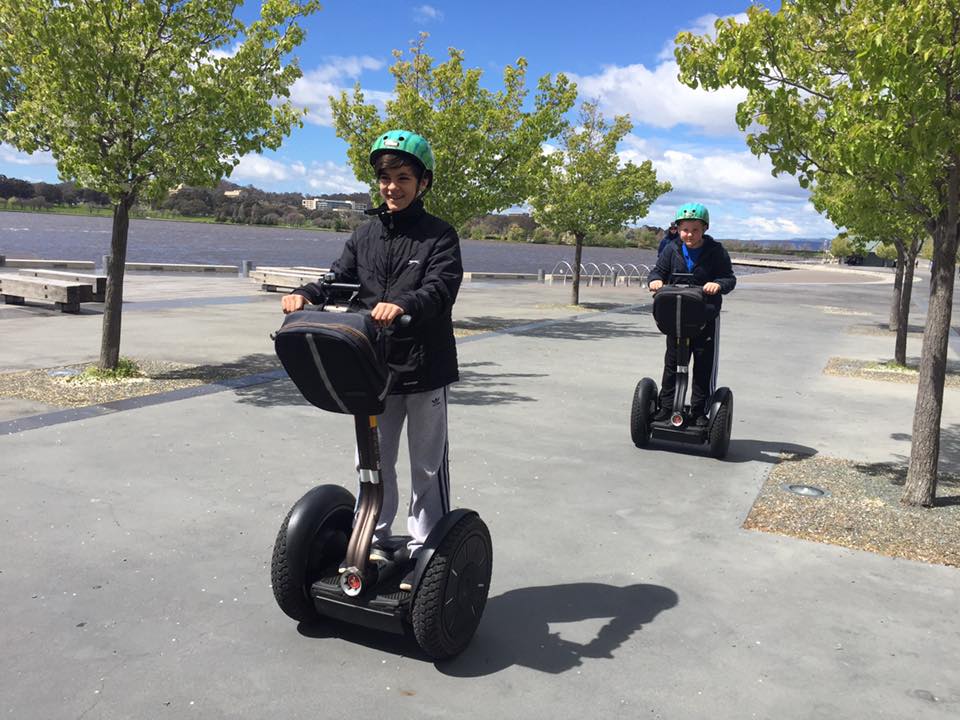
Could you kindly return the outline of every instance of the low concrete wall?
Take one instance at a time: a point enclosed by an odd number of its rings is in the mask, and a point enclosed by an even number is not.
[[[184,272],[198,272],[231,273],[236,274],[240,271],[237,265],[182,264],[170,263],[128,262],[124,264],[127,271],[135,271]]]
[[[469,282],[476,280],[539,280],[541,277],[539,273],[515,273],[493,272],[471,272],[463,272],[463,282]]]
[[[95,263],[91,261],[69,260],[22,259],[6,258],[2,264],[6,267],[17,268],[45,268],[79,270],[95,270]]]

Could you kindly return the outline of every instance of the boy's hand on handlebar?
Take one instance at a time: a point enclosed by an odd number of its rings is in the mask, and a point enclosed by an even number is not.
[[[663,286],[663,282],[660,280],[655,280],[650,282],[648,287],[651,292],[655,292]]]
[[[301,310],[305,306],[306,300],[304,296],[296,294],[284,295],[281,301],[283,314],[286,314]]]
[[[404,314],[404,309],[396,304],[385,302],[380,302],[375,306],[371,312],[371,317],[379,327],[387,327],[398,317]]]
[[[708,282],[703,286],[703,290],[705,294],[710,295],[714,295],[720,292],[720,285],[715,282]]]

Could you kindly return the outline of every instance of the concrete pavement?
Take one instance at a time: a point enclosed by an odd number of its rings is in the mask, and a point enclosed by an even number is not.
[[[781,451],[876,461],[898,461],[907,455],[915,387],[822,375],[828,357],[890,358],[893,338],[851,332],[852,326],[886,321],[890,284],[778,273],[745,277],[723,306],[720,381],[736,393],[733,439],[726,462],[695,450],[660,445],[641,452],[629,440],[628,417],[633,388],[642,375],[660,376],[664,342],[643,306],[650,297],[636,289],[584,289],[584,300],[600,311],[566,308],[568,289],[509,284],[465,284],[455,315],[475,328],[501,327],[500,318],[522,321],[520,330],[471,335],[458,344],[463,379],[450,394],[451,464],[456,505],[476,508],[490,526],[495,548],[491,595],[477,636],[462,657],[436,665],[419,656],[413,641],[344,625],[298,628],[275,607],[269,583],[270,554],[277,529],[290,505],[316,482],[352,485],[353,423],[307,405],[287,380],[188,397],[0,436],[0,523],[5,539],[0,571],[1,711],[13,717],[311,718],[355,714],[372,717],[875,718],[943,718],[960,716],[960,631],[956,623],[960,575],[956,570],[740,529],[757,491]],[[272,352],[266,335],[279,324],[277,296],[258,296],[244,280],[130,277],[122,353],[188,362],[223,362]],[[0,368],[46,367],[96,358],[101,317],[0,307]],[[943,433],[960,437],[958,390],[945,391]],[[960,442],[944,443],[943,468],[960,470]],[[43,410],[7,403],[1,421]],[[918,339],[911,337],[908,355],[919,355]]]

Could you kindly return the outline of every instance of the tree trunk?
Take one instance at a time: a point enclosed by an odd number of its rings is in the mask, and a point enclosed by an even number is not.
[[[890,331],[898,331],[898,323],[900,315],[901,299],[904,273],[905,259],[906,255],[903,240],[895,240],[895,246],[897,253],[897,262],[893,296],[890,308],[888,326]]]
[[[133,197],[124,197],[114,207],[111,243],[111,253],[108,264],[108,275],[102,331],[99,368],[106,370],[112,370],[117,368],[119,360],[121,329],[121,318],[125,264],[129,224],[129,210],[133,203]]]
[[[582,250],[584,237],[584,233],[575,233],[575,250],[574,275],[572,289],[571,304],[575,305],[579,305],[579,294],[581,271]]]
[[[912,287],[914,276],[914,264],[920,247],[915,239],[906,249],[904,264],[904,269],[896,329],[895,352],[895,362],[901,365],[906,365],[906,348],[909,329],[909,316],[912,297]]]
[[[906,505],[932,507],[936,494],[943,395],[952,306],[960,211],[960,167],[955,166],[950,171],[949,186],[946,207],[938,218],[934,233],[933,263],[934,267],[930,284],[930,297],[923,341],[908,474],[901,502]]]

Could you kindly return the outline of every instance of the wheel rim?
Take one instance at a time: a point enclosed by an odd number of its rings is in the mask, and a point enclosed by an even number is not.
[[[488,590],[489,566],[489,551],[482,537],[478,534],[472,534],[461,544],[452,560],[444,594],[443,607],[443,628],[448,637],[455,638],[478,623],[483,610]]]

